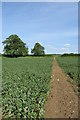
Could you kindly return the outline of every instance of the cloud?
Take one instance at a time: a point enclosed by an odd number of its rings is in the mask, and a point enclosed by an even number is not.
[[[70,45],[72,44],[66,44],[63,46],[68,47],[72,46]]]
[[[61,50],[61,53],[66,53],[70,52],[70,49],[68,48],[61,48],[60,52]]]
[[[65,48],[61,48],[61,50],[65,50]]]
[[[60,51],[62,52],[60,53],[69,53],[71,48],[70,46],[72,45],[68,43],[63,46],[65,47],[62,47]]]

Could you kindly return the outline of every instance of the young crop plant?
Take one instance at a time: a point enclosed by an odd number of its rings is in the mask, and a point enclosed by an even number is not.
[[[73,82],[78,83],[79,82],[80,84],[79,75],[79,70],[80,64],[79,66],[78,59],[79,59],[78,56],[68,56],[64,57],[57,57],[57,60],[58,62],[61,67],[65,72],[73,81]]]
[[[49,91],[50,85],[51,76],[53,61],[53,57],[36,57],[18,58],[7,58],[3,57],[3,61],[2,66],[3,67],[2,74],[2,89],[2,118],[22,118],[20,119],[24,118],[29,119],[29,120],[33,118],[35,119],[40,118],[44,118],[44,109],[46,98],[47,92]]]

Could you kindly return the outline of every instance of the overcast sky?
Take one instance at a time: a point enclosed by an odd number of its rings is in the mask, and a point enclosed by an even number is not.
[[[26,43],[29,48],[29,52],[30,54],[30,49],[33,48],[33,47],[36,42],[40,42],[45,48],[46,53],[56,53],[73,52],[77,52],[78,50],[78,3],[76,2],[60,2],[54,3],[56,2],[50,3],[47,2],[43,3],[38,3],[18,2],[19,3],[15,2],[10,3],[8,2],[3,2],[2,5],[2,40],[3,40],[12,34],[16,34]]]

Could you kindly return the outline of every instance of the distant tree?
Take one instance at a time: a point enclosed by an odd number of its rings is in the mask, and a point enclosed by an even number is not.
[[[1,58],[1,54],[0,52],[0,56]]]
[[[4,49],[3,52],[4,50],[4,55],[15,57],[20,56],[26,56],[28,53],[28,48],[26,48],[26,44],[15,34],[13,35],[11,35],[7,38],[5,38],[7,39],[2,42],[4,45]]]
[[[40,46],[40,43],[35,43],[34,47],[35,48],[31,49],[31,53],[34,55],[38,56],[46,54],[45,53],[44,48],[41,44]]]

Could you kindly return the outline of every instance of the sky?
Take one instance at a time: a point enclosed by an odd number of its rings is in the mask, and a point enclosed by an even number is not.
[[[25,42],[29,49],[29,54],[35,43],[38,42],[45,47],[45,52],[49,54],[49,53],[53,54],[58,53],[64,53],[69,52],[67,53],[75,52],[73,53],[78,52],[78,3],[76,2],[51,2],[53,3],[47,2],[2,2],[2,41],[4,40],[12,34],[16,34]],[[2,51],[1,49],[0,51]]]
[[[0,0],[3,2],[79,2],[79,0]]]

